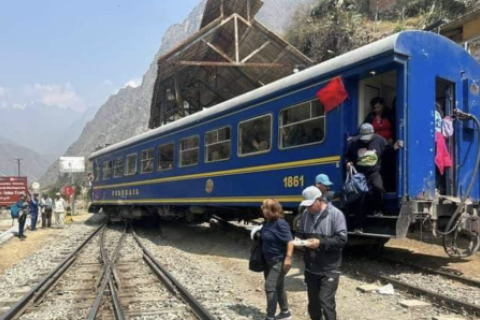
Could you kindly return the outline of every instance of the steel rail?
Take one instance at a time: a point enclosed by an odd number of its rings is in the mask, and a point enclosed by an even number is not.
[[[124,312],[121,306],[115,286],[113,282],[112,277],[113,264],[116,260],[119,253],[124,240],[127,233],[127,226],[123,233],[116,246],[113,257],[110,259],[106,251],[104,243],[105,233],[105,228],[102,232],[100,243],[100,250],[102,262],[104,263],[104,267],[102,269],[102,279],[99,291],[98,290],[97,296],[91,308],[87,317],[88,320],[95,320],[101,305],[101,303],[107,287],[108,285],[112,297],[115,315],[116,320],[125,320]]]
[[[427,267],[411,263],[388,258],[385,257],[381,257],[380,260],[384,260],[388,263],[396,263],[427,273],[442,276],[447,278],[453,280],[460,282],[467,285],[480,288],[480,281],[470,278],[468,278],[445,271],[440,270]]]
[[[30,303],[40,300],[43,295],[44,294],[49,291],[50,287],[54,285],[57,281],[69,268],[75,261],[79,252],[88,244],[99,231],[103,229],[105,225],[103,224],[94,231],[69,255],[52,271],[14,305],[4,314],[0,318],[0,320],[11,320],[20,316],[28,307]]]
[[[387,276],[381,275],[376,275],[369,272],[364,271],[355,269],[359,272],[365,276],[372,279],[377,279],[384,283],[390,283],[399,290],[407,292],[417,296],[424,296],[433,303],[446,308],[463,313],[466,312],[472,315],[476,316],[480,315],[480,306],[454,299],[443,294],[437,293],[430,290],[421,288],[396,279]]]
[[[132,233],[137,243],[143,251],[143,257],[146,263],[150,266],[152,270],[163,283],[169,291],[178,296],[191,308],[193,312],[199,319],[204,320],[218,320],[206,310],[171,274],[156,260],[151,252],[145,247],[136,233],[132,229]]]

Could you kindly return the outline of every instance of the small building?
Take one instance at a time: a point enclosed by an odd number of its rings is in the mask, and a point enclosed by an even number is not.
[[[440,34],[441,34],[462,45],[480,62],[480,9],[477,9],[459,17],[452,21],[442,25],[440,28]]]
[[[175,48],[158,59],[158,73],[152,99],[149,127],[153,129],[188,115],[192,114],[283,78],[299,70],[310,67],[314,63],[298,50],[259,22],[254,18],[264,4],[261,0],[207,0],[200,30]]]

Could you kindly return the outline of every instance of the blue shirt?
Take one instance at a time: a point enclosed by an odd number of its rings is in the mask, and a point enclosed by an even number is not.
[[[287,243],[293,239],[290,229],[289,224],[283,219],[277,219],[279,220],[266,222],[261,231],[262,246],[262,250],[264,257],[267,262],[285,259],[287,248]]]
[[[29,206],[30,214],[33,215],[38,215],[39,211],[39,203],[40,203],[38,199],[31,199],[33,200],[29,201]]]

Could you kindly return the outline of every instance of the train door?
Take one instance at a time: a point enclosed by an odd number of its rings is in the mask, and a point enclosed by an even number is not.
[[[396,139],[397,130],[398,126],[397,121],[396,99],[397,95],[397,71],[393,70],[361,80],[359,84],[359,103],[358,126],[365,122],[371,122],[379,135],[383,136],[389,144],[382,158],[382,175],[386,197],[396,198],[396,193],[397,179],[396,174],[398,171],[397,167],[398,161],[396,153],[393,149],[393,145]],[[380,108],[379,104],[383,105]]]
[[[437,77],[436,82],[436,99],[435,101],[436,117],[440,116],[443,120],[446,117],[451,117],[454,110],[454,84],[446,80]],[[448,168],[442,174],[436,166],[436,190],[442,195],[455,196],[455,172],[454,167]],[[453,163],[455,163],[455,139],[451,138],[446,139],[447,150],[448,150]],[[438,131],[438,124],[435,125]]]

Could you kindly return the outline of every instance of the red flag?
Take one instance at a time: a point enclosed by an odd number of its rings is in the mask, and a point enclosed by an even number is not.
[[[343,102],[348,98],[348,94],[345,88],[341,77],[339,76],[330,81],[326,86],[318,91],[316,95],[319,100],[323,105],[325,109],[325,113],[330,111],[339,105]]]

